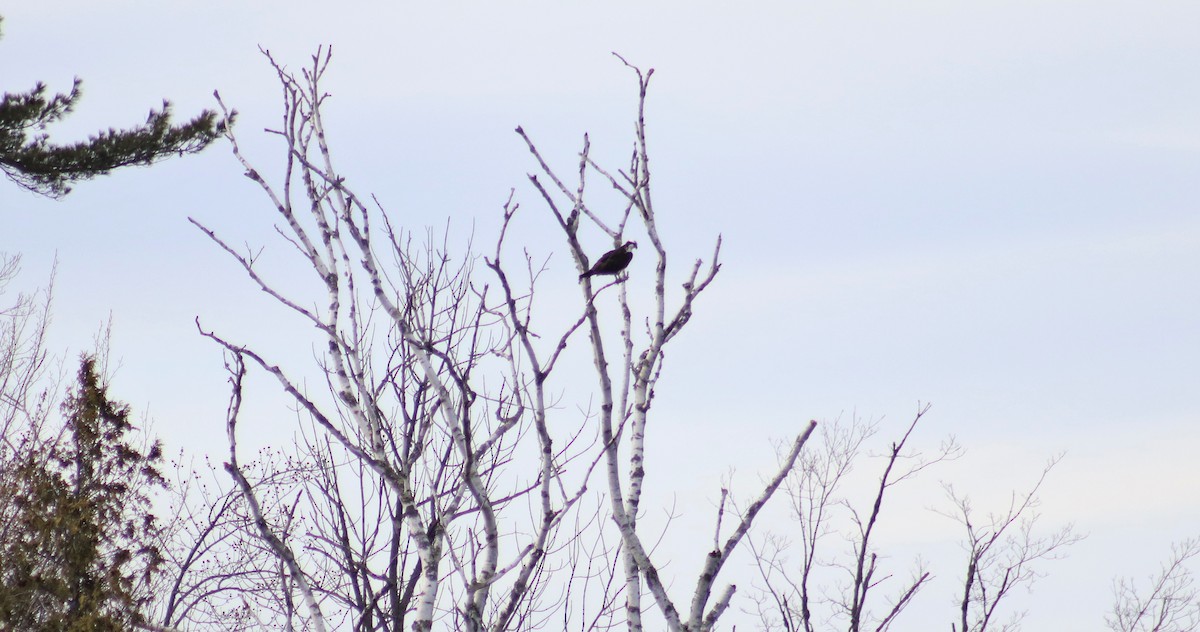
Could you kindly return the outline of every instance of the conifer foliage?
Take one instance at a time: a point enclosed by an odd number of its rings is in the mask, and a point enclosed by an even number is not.
[[[0,169],[10,180],[31,191],[57,199],[71,192],[70,183],[105,175],[120,167],[150,164],[171,156],[198,152],[221,135],[221,127],[213,110],[205,110],[183,125],[172,125],[170,103],[164,100],[161,110],[151,109],[144,125],[122,130],[111,128],[91,136],[87,140],[66,144],[55,144],[50,141],[46,128],[71,113],[81,95],[81,82],[77,77],[69,93],[48,94],[45,84],[39,82],[28,92],[6,93],[0,98]]]
[[[66,422],[59,440],[43,443],[44,449],[21,455],[16,462],[5,464],[9,471],[3,480],[10,503],[4,510],[0,543],[0,629],[39,631],[126,630],[144,621],[140,611],[150,597],[147,587],[162,562],[161,554],[156,546],[157,522],[150,510],[152,488],[166,485],[159,469],[162,458],[160,443],[141,448],[133,442],[139,434],[131,423],[129,406],[110,399],[92,355],[81,359],[78,380],[62,407]]]

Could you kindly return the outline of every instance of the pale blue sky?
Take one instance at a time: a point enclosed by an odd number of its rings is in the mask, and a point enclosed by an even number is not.
[[[623,165],[631,132],[635,82],[609,51],[656,70],[648,112],[660,223],[678,262],[708,255],[715,234],[725,234],[724,269],[670,358],[658,402],[663,446],[675,436],[709,436],[697,459],[671,465],[680,499],[705,508],[730,464],[748,489],[770,461],[769,440],[790,434],[804,420],[853,413],[900,423],[924,400],[935,404],[922,435],[931,445],[951,432],[970,450],[967,459],[931,477],[978,485],[982,498],[1031,481],[1047,456],[1068,453],[1047,486],[1045,513],[1092,535],[1037,588],[1026,629],[1096,630],[1109,603],[1111,576],[1150,573],[1171,542],[1200,531],[1200,471],[1192,448],[1200,443],[1200,81],[1200,5],[1193,2],[617,3],[513,2],[486,5],[385,3],[244,2],[42,2],[7,7],[0,49],[0,89],[23,90],[39,79],[62,91],[82,76],[86,96],[70,120],[52,131],[64,141],[105,126],[136,123],[165,96],[182,117],[211,106],[214,88],[242,112],[238,130],[247,151],[265,165],[277,154],[258,130],[278,120],[278,89],[257,45],[298,68],[321,43],[334,44],[328,121],[341,169],[414,226],[451,222],[487,240],[510,186],[533,213],[538,201],[522,184],[533,165],[512,129],[519,123],[565,166],[587,130],[596,156]],[[10,185],[0,186],[0,249],[25,254],[24,285],[42,283],[56,252],[60,262],[54,338],[59,347],[82,347],[110,311],[114,317],[119,395],[151,413],[167,442],[218,448],[225,392],[219,354],[194,333],[193,317],[249,340],[277,313],[185,219],[192,215],[240,241],[271,244],[269,211],[223,145],[203,154],[82,184],[62,202],[43,201]],[[954,569],[921,606],[934,621],[948,621]],[[946,535],[946,525],[924,510],[936,497],[907,509],[911,533]],[[307,344],[286,351],[301,361],[312,354]],[[550,232],[529,237],[548,253]],[[687,515],[707,530],[710,511]],[[650,490],[669,505],[668,482]]]

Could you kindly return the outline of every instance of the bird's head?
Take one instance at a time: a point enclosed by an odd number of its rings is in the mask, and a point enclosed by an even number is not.
[[[637,248],[637,242],[633,241],[628,241],[623,244],[622,249],[628,251]]]

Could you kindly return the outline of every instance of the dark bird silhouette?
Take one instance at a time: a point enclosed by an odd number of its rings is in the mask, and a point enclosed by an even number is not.
[[[580,275],[579,280],[596,275],[616,275],[625,269],[631,261],[633,256],[632,250],[637,247],[636,242],[628,241],[625,244],[600,256],[600,257],[588,271]]]

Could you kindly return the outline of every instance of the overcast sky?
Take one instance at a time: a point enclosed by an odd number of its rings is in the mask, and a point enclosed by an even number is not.
[[[750,490],[773,461],[771,442],[794,433],[806,419],[884,418],[884,433],[897,431],[923,401],[934,405],[919,437],[929,447],[953,433],[969,455],[928,478],[977,488],[981,503],[1033,482],[1046,458],[1065,452],[1044,493],[1047,525],[1071,520],[1090,537],[1053,566],[1028,603],[1027,630],[1096,630],[1109,606],[1113,576],[1150,574],[1173,540],[1200,534],[1200,329],[1200,3],[1090,1],[853,3],[581,2],[428,3],[184,2],[42,0],[7,5],[0,49],[0,90],[24,90],[40,79],[59,91],[84,78],[84,98],[71,118],[51,131],[60,141],[138,122],[166,96],[182,118],[214,105],[213,90],[241,112],[238,133],[251,156],[269,165],[277,148],[259,131],[279,120],[279,90],[259,45],[296,69],[323,43],[334,46],[327,125],[342,169],[361,191],[373,192],[410,227],[444,224],[488,238],[511,186],[531,210],[539,202],[523,182],[535,166],[512,129],[521,124],[567,171],[584,132],[608,164],[623,164],[631,139],[636,80],[610,53],[655,70],[648,115],[660,226],[677,262],[708,255],[717,233],[724,235],[724,269],[668,360],[654,442],[696,436],[697,458],[668,466],[652,490],[660,507],[678,500],[700,503],[685,518],[705,526],[728,469]],[[240,242],[281,247],[272,237],[270,209],[221,143],[203,154],[84,183],[62,202],[43,200],[10,184],[0,186],[0,250],[24,254],[23,288],[44,284],[56,256],[55,348],[82,350],[108,314],[113,317],[117,396],[148,412],[168,444],[217,450],[226,397],[219,352],[195,333],[194,317],[246,340],[264,334],[263,321],[280,315],[186,219],[194,216]],[[935,496],[895,509],[910,526],[897,540],[946,540],[953,529],[928,509]],[[945,629],[956,570],[948,570],[904,630]],[[572,266],[560,249],[551,265]]]

